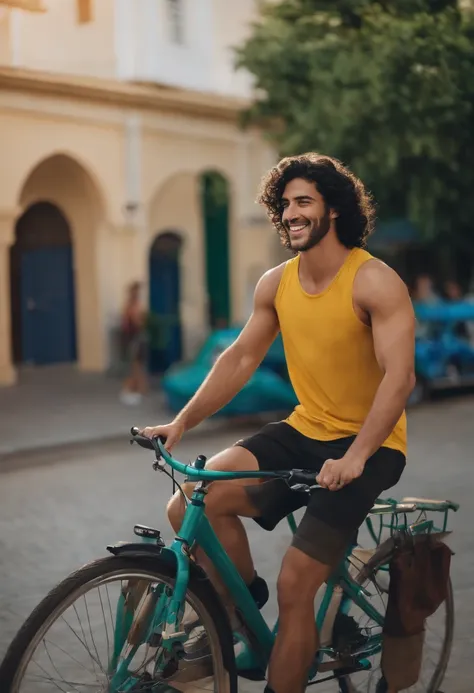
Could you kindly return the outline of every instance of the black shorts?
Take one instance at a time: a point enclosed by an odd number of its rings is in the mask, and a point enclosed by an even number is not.
[[[336,565],[341,559],[376,500],[383,492],[397,484],[405,467],[405,456],[399,451],[382,446],[367,462],[361,476],[340,490],[315,489],[311,494],[291,490],[285,480],[277,479],[246,487],[248,495],[258,514],[255,520],[262,528],[271,531],[287,515],[303,506],[307,509],[293,539],[293,546],[326,565]],[[236,443],[248,450],[256,457],[260,470],[271,471],[301,469],[319,472],[327,459],[339,459],[345,454],[356,436],[346,437],[331,441],[319,441],[306,437],[284,421],[266,425],[260,432]]]

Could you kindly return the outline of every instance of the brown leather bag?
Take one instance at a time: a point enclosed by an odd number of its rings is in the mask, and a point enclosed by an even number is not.
[[[452,551],[440,539],[438,534],[407,538],[395,552],[390,564],[390,578],[389,597],[383,633],[382,671],[389,686],[401,691],[415,684],[418,680],[420,673],[424,639],[425,620],[434,613],[447,597]]]

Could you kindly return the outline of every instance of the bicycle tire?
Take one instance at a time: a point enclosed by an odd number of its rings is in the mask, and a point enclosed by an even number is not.
[[[60,583],[41,601],[21,627],[11,644],[0,667],[0,690],[4,693],[16,693],[21,680],[17,681],[17,674],[23,675],[28,663],[24,661],[32,644],[49,618],[56,612],[60,618],[62,605],[65,610],[71,603],[71,597],[83,587],[95,579],[110,577],[129,571],[135,574],[141,573],[145,576],[173,581],[176,574],[175,567],[161,557],[126,557],[120,556],[102,558],[86,565],[73,573]],[[218,652],[220,660],[214,670],[215,693],[237,693],[237,676],[232,633],[227,614],[210,581],[196,567],[191,565],[188,590],[187,594],[198,604],[200,613],[211,626],[208,636],[212,652]],[[53,620],[47,627],[53,625]],[[29,657],[34,654],[34,648]]]
[[[446,607],[445,630],[442,649],[440,655],[439,660],[428,687],[424,693],[438,693],[440,687],[443,682],[449,662],[453,643],[455,617],[454,598],[451,580],[449,578],[448,585],[447,596],[445,602]],[[361,578],[355,580],[360,584],[364,582],[366,577],[370,575],[375,575],[382,567],[387,565],[390,561],[394,552],[393,540],[389,539],[382,543],[367,564],[362,570],[360,574]],[[386,688],[383,686],[383,676],[377,687],[377,693],[385,693]],[[411,688],[407,689],[408,693]],[[344,690],[342,686],[340,690]],[[361,691],[358,693],[365,693]]]

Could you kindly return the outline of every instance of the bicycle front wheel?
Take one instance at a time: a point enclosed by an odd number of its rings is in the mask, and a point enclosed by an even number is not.
[[[75,572],[51,591],[32,613],[14,639],[0,668],[0,690],[4,693],[43,693],[54,691],[66,693],[123,693],[157,691],[192,693],[203,690],[212,693],[237,693],[237,679],[232,634],[226,612],[210,583],[191,572],[181,628],[188,635],[183,646],[178,643],[171,651],[163,646],[160,617],[165,619],[175,580],[175,568],[160,557],[140,558],[109,557],[95,561]]]

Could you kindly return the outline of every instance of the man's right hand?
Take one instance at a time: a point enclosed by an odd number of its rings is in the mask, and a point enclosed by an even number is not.
[[[184,425],[180,421],[175,421],[168,424],[148,427],[140,430],[140,435],[150,438],[161,436],[165,441],[164,445],[167,451],[171,452],[172,448],[180,441],[185,431]]]

